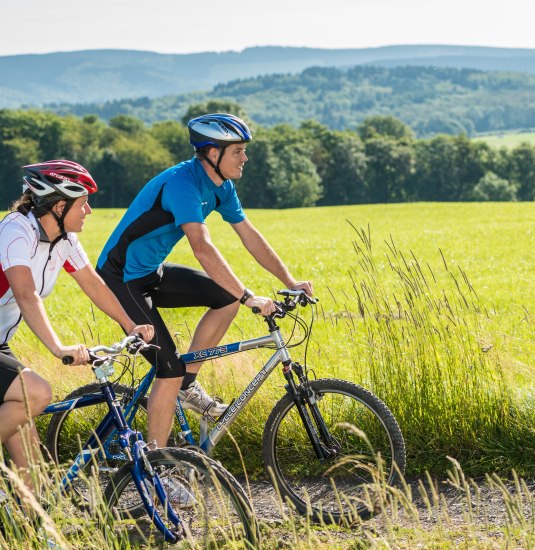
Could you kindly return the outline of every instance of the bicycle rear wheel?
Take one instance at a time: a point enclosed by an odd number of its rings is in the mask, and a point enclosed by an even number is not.
[[[142,471],[142,487],[158,503],[150,471],[154,470],[160,477],[175,511],[180,518],[189,540],[196,547],[220,547],[225,544],[241,542],[246,547],[256,547],[259,539],[258,527],[248,499],[238,482],[217,462],[198,452],[186,449],[163,448],[147,453],[147,458],[151,468]],[[105,491],[105,500],[117,519],[135,518],[143,530],[143,516],[149,525],[151,520],[148,515],[139,492],[133,480],[132,463],[127,463],[121,467],[111,479]],[[164,518],[166,514],[162,512],[162,506],[158,504],[158,510]]]
[[[367,518],[374,514],[374,506],[367,493],[375,485],[385,484],[392,485],[397,483],[405,465],[405,446],[401,431],[395,419],[384,403],[370,392],[361,387],[346,381],[335,379],[322,379],[310,382],[321,416],[333,439],[327,447],[337,449],[332,458],[320,460],[315,453],[296,406],[289,394],[284,396],[275,406],[266,423],[263,440],[263,449],[266,468],[283,497],[293,503],[299,513],[308,515],[315,521],[323,521],[331,523],[352,522],[358,517]],[[310,403],[307,407],[310,414]]]

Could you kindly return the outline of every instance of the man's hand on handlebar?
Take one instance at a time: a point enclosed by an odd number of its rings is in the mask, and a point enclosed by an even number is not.
[[[292,285],[292,290],[304,290],[306,294],[310,297],[314,296],[313,295],[313,286],[311,281],[299,281]]]
[[[258,296],[249,297],[245,303],[246,307],[254,308],[258,308],[258,313],[265,316],[274,313],[276,310],[275,305],[272,299],[266,297]]]

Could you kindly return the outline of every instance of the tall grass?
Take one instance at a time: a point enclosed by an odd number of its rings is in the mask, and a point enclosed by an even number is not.
[[[401,425],[409,452],[408,463],[410,473],[429,469],[439,473],[447,464],[447,455],[456,457],[468,472],[503,471],[516,467],[526,472],[533,472],[533,465],[528,450],[534,447],[532,432],[535,420],[531,408],[524,405],[510,389],[501,364],[500,355],[493,350],[494,335],[489,330],[489,314],[461,266],[450,267],[443,255],[441,265],[421,264],[414,253],[401,251],[392,238],[384,244],[380,262],[372,246],[372,236],[368,230],[356,229],[354,243],[355,263],[350,270],[352,287],[345,297],[345,331],[355,366],[361,374],[361,383],[367,385],[387,403]]]
[[[104,548],[128,550],[136,545],[131,543],[132,537],[125,525],[116,524],[110,511],[104,505],[99,485],[94,479],[87,482],[95,496],[91,515],[83,514],[73,506],[69,498],[58,490],[63,472],[43,459],[31,466],[31,479],[37,489],[36,495],[26,486],[21,476],[12,463],[0,462],[0,489],[5,495],[0,505],[0,546],[5,549],[80,548]]]
[[[322,298],[307,361],[319,376],[340,376],[369,387],[387,403],[400,422],[407,442],[409,473],[444,473],[453,456],[456,461],[448,485],[459,494],[456,504],[466,508],[463,521],[454,523],[434,480],[396,490],[384,488],[383,505],[390,512],[363,526],[348,538],[324,527],[317,529],[289,513],[279,523],[263,525],[264,547],[386,548],[440,545],[442,540],[464,541],[468,546],[478,539],[480,547],[535,545],[532,517],[533,502],[528,485],[514,474],[512,486],[489,474],[486,485],[500,497],[505,513],[498,524],[479,497],[479,487],[463,476],[497,471],[508,474],[513,467],[522,475],[535,473],[534,440],[535,411],[531,379],[534,295],[530,293],[535,267],[532,251],[535,238],[532,221],[535,210],[532,204],[506,205],[388,205],[271,212],[251,212],[252,219],[274,243],[297,277],[314,279],[316,292]],[[111,548],[150,547],[153,543],[133,526],[111,522],[104,511],[98,519],[78,515],[67,499],[57,499],[53,508],[43,510],[39,527],[21,516],[0,540],[3,547],[43,547],[42,531],[73,548]],[[88,345],[119,340],[122,331],[92,307],[66,276],[46,303],[50,318],[66,344],[84,340]],[[217,454],[224,464],[240,474],[237,443],[250,471],[261,471],[260,447],[263,424],[276,398],[283,393],[283,380],[273,376],[233,427],[234,440],[224,437]],[[12,343],[17,355],[52,382],[57,397],[93,379],[83,368],[62,368],[25,327]],[[209,390],[229,398],[237,394],[263,362],[255,352],[203,367],[202,380]],[[221,221],[210,220],[212,234],[239,275],[257,290],[279,287],[246,257],[233,237],[223,237]],[[120,215],[120,211],[96,211],[81,239],[93,262]],[[201,310],[163,313],[177,336],[180,349],[185,349]],[[265,331],[262,321],[243,310],[231,329],[227,341],[257,336]],[[194,262],[186,248],[173,251],[172,261]],[[58,475],[43,465],[43,491]],[[369,222],[371,230],[355,230],[345,219]],[[416,500],[425,502],[425,512],[415,504]],[[279,242],[271,236],[283,234]],[[294,358],[302,359],[297,349]]]
[[[369,521],[356,520],[349,528],[311,524],[307,519],[296,515],[274,494],[273,498],[277,518],[260,515],[261,539],[259,550],[285,549],[305,550],[310,548],[333,549],[450,548],[535,548],[535,500],[529,484],[514,473],[508,483],[493,474],[476,483],[466,475],[457,461],[450,459],[447,477],[439,481],[427,475],[412,483],[403,482],[400,487],[388,487],[379,475],[367,494],[363,496],[365,502],[379,513]],[[68,497],[58,496],[56,490],[59,471],[42,462],[34,471],[34,478],[41,487],[41,498],[37,499],[26,488],[17,474],[0,463],[0,489],[9,492],[9,498],[0,504],[0,548],[8,550],[16,549],[34,550],[54,547],[75,550],[122,550],[163,548],[164,544],[158,534],[141,522],[114,520],[103,502],[98,486],[93,487],[95,497],[91,513],[81,512],[73,507]],[[192,548],[185,541],[168,548]],[[243,548],[233,542],[216,548]],[[15,503],[16,499],[22,502],[25,512]]]

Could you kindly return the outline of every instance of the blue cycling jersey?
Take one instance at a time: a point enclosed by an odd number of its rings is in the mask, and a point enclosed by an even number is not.
[[[226,222],[238,223],[246,219],[232,181],[227,179],[219,186],[215,185],[206,173],[200,160],[193,158],[164,171],[148,182],[140,191],[108,240],[97,262],[98,269],[120,278],[125,282],[145,276],[157,270],[176,244],[185,235],[180,225],[190,222],[204,223],[207,216],[214,210],[218,211]]]

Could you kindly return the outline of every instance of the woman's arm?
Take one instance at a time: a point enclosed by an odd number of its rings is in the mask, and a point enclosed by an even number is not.
[[[84,345],[80,344],[73,346],[64,346],[52,327],[45,310],[43,302],[36,289],[30,267],[19,265],[6,269],[5,274],[23,318],[29,327],[43,343],[56,357],[61,358],[68,355],[73,357],[75,365],[86,363],[90,357]]]

